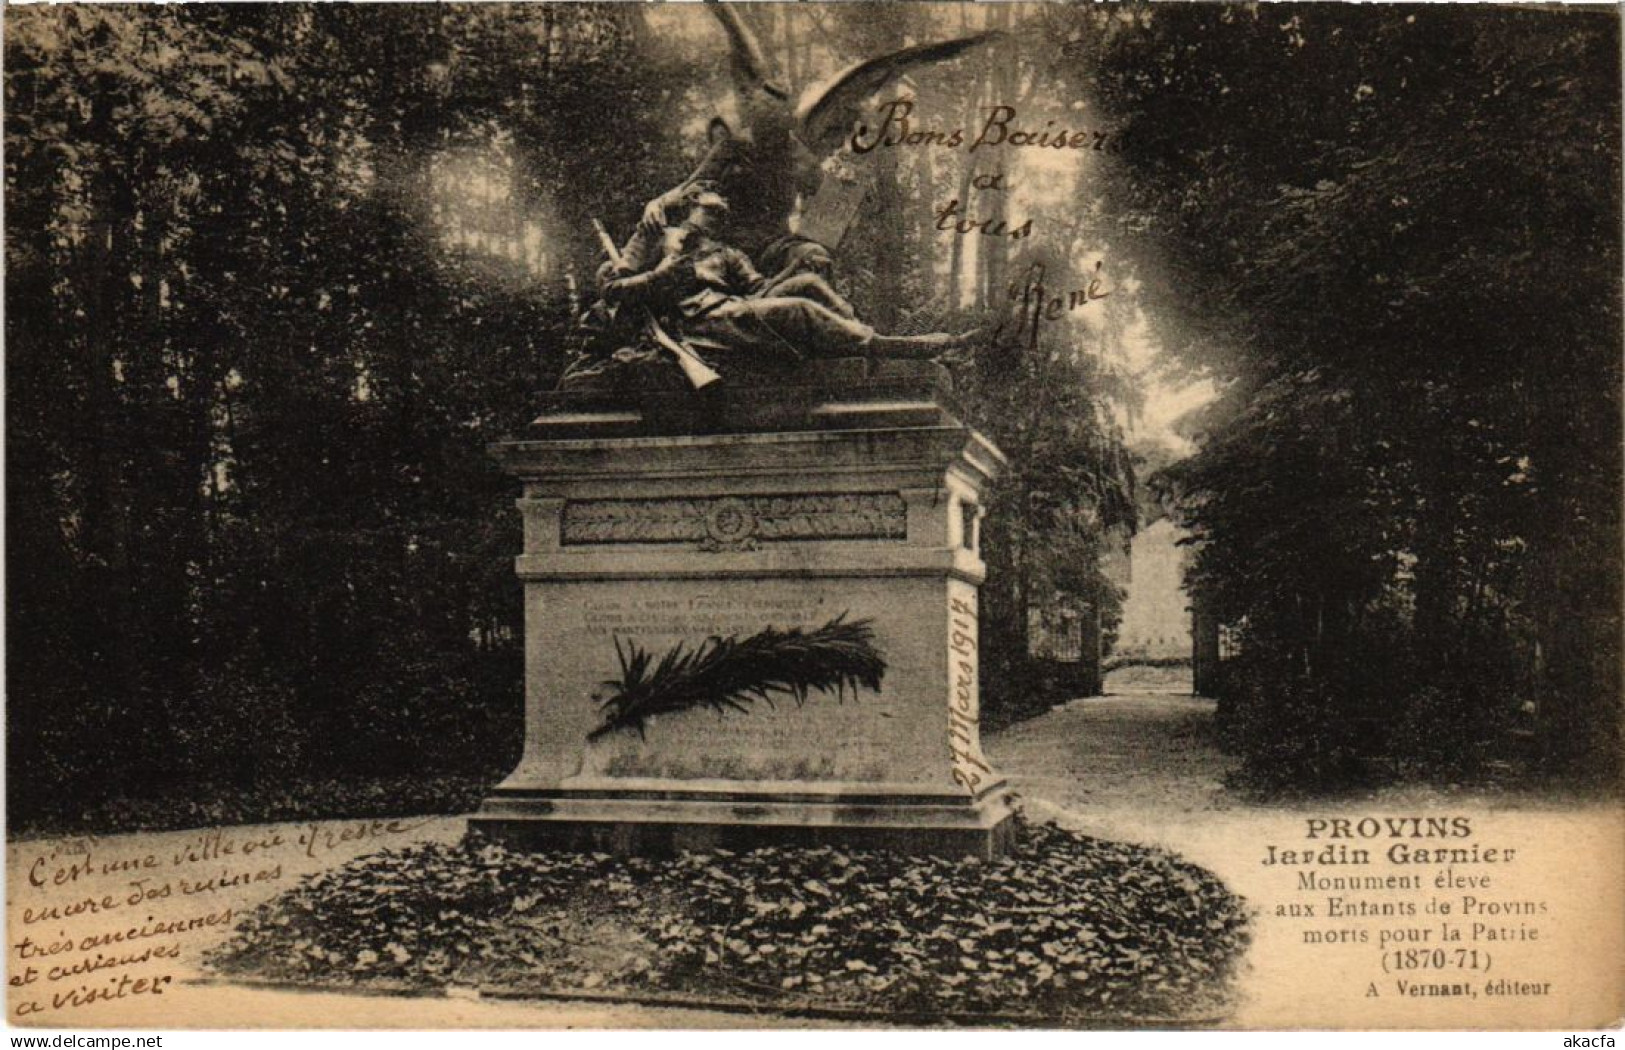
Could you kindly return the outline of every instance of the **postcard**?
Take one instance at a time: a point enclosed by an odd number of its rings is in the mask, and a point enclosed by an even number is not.
[[[7,1022],[38,1029],[922,1028],[1600,1030],[1625,1019],[1625,812],[1621,803],[1621,152],[1619,11],[1601,7],[1375,4],[232,4],[12,5],[4,10]]]

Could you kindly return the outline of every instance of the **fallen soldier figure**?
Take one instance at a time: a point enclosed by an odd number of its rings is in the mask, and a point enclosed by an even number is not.
[[[653,318],[656,326],[692,350],[717,352],[727,359],[747,354],[753,364],[772,362],[785,366],[811,359],[848,357],[933,359],[968,347],[978,333],[934,333],[900,336],[883,335],[857,318],[854,308],[823,276],[830,262],[822,246],[804,242],[784,252],[785,267],[771,279],[763,276],[745,253],[719,239],[729,208],[723,196],[704,188],[684,188],[680,196],[668,194],[651,202],[627,246],[598,273],[602,302],[594,310],[605,323],[628,312]],[[682,224],[670,228],[663,223],[667,211],[672,206],[687,206]]]

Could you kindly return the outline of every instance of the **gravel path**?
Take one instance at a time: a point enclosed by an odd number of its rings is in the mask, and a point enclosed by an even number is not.
[[[1045,714],[992,735],[984,742],[988,754],[1025,797],[1042,799],[1055,805],[1137,821],[1149,814],[1191,814],[1232,807],[1221,781],[1234,762],[1217,749],[1212,730],[1213,701],[1170,692],[1150,691],[1166,684],[1141,678],[1131,691],[1069,701]],[[1116,678],[1108,681],[1108,690],[1120,684]]]

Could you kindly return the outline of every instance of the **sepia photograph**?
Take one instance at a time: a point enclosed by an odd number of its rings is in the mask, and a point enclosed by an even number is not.
[[[1620,8],[1610,5],[1327,3],[30,3],[3,7],[6,1024],[49,1031],[580,1029],[1595,1031],[1625,1024],[1625,710],[1621,696],[1622,244]]]

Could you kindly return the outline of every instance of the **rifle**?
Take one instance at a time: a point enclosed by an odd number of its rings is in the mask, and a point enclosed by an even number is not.
[[[655,343],[674,355],[685,376],[696,391],[720,379],[721,375],[704,362],[694,350],[668,333],[646,307],[643,311],[646,328]],[[609,260],[619,269],[625,269],[624,259],[610,236],[600,221],[595,216],[591,221],[603,249]]]

